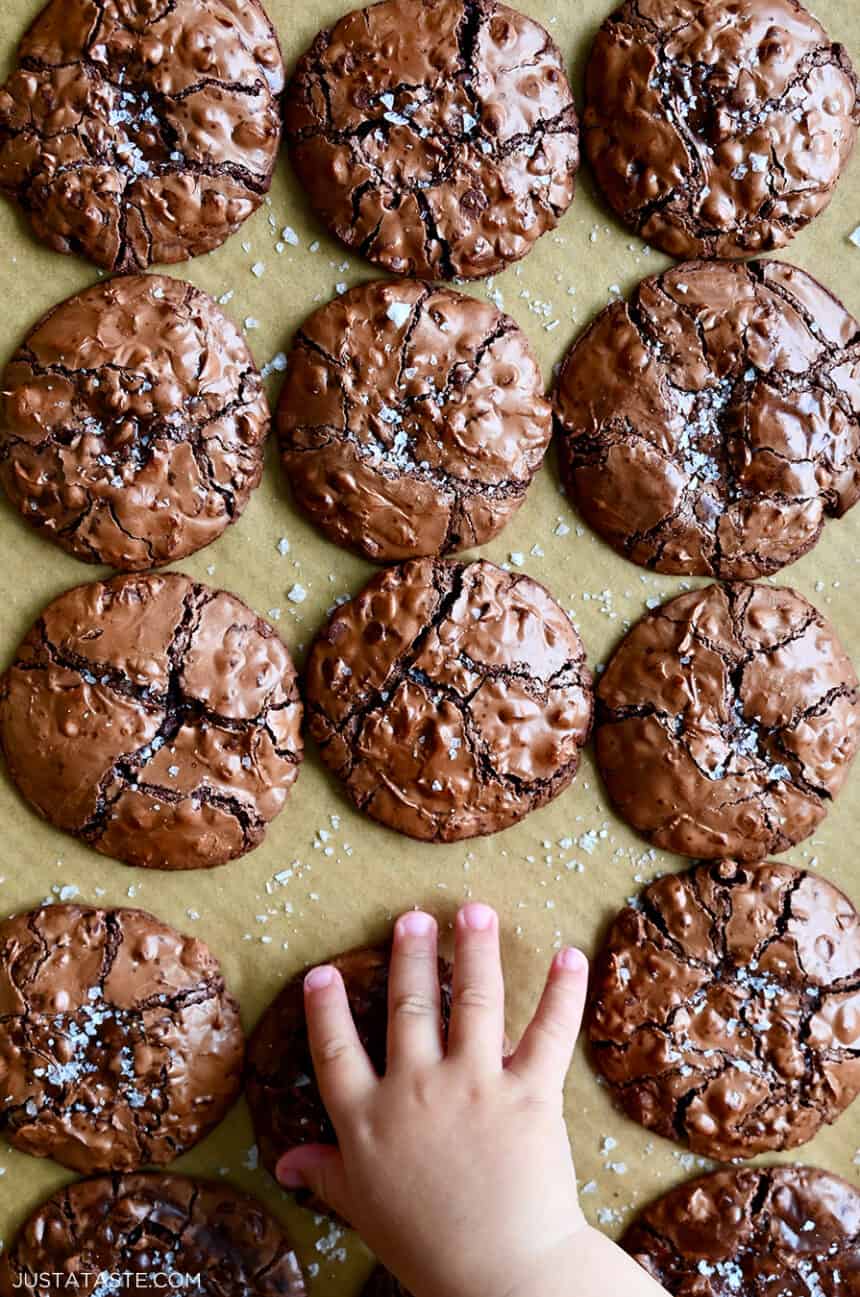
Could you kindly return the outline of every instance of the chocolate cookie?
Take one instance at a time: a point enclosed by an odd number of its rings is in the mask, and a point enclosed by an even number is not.
[[[238,599],[174,573],[122,577],[72,588],[51,603],[26,636],[0,687],[0,740],[12,780],[42,816],[104,854],[141,867],[187,869],[220,865],[260,844],[269,821],[282,809],[302,758],[301,705],[290,653],[272,629]]]
[[[540,236],[554,227],[572,200],[579,158],[577,116],[561,53],[542,25],[494,0],[385,0],[346,15],[331,29],[320,32],[298,64],[286,96],[285,121],[292,162],[319,216],[334,234],[362,255],[394,272],[431,278],[476,278],[492,274],[524,256]]]
[[[499,533],[523,501],[528,485],[541,463],[551,435],[551,418],[539,369],[525,336],[512,319],[486,303],[447,289],[415,281],[364,284],[324,306],[304,322],[291,352],[277,417],[283,463],[297,503],[330,539],[377,561],[442,554],[483,544]]]
[[[484,560],[469,565],[423,559],[386,570],[369,583],[359,596],[337,609],[311,649],[305,673],[311,730],[326,764],[342,779],[354,804],[375,819],[411,837],[447,843],[504,829],[557,796],[574,778],[592,718],[591,678],[580,639],[566,615],[543,587],[528,577],[506,572]]]
[[[700,1297],[737,1297],[741,1294],[759,1294],[763,1297],[855,1297],[860,1291],[860,1192],[842,1178],[806,1165],[724,1170],[684,1184],[665,1195],[645,1211],[621,1241],[628,1252],[669,1294]]]
[[[261,1017],[247,1047],[246,1094],[262,1164],[274,1175],[277,1162],[286,1151],[301,1144],[336,1143],[336,1137],[317,1088],[306,1030],[303,988],[307,968],[289,980]],[[335,956],[328,961],[340,970],[361,1041],[379,1075],[385,1072],[388,1005],[389,946],[360,948]],[[442,1021],[446,1032],[450,1016],[452,968],[440,959],[439,970],[442,993]]]
[[[305,1297],[307,1290],[299,1261],[284,1228],[254,1199],[226,1185],[161,1174],[98,1177],[68,1185],[44,1201],[22,1227],[10,1249],[0,1257],[0,1297],[10,1297],[22,1287],[40,1297],[58,1297],[72,1288],[88,1294],[138,1292],[143,1289],[201,1293],[208,1297],[242,1293],[245,1297]]]
[[[8,495],[28,522],[77,558],[135,571],[175,560],[210,544],[242,512],[261,476],[269,413],[259,374],[242,336],[209,296],[188,284],[162,276],[114,278],[67,300],[44,316],[14,356],[3,377],[3,422],[0,428],[0,477]]]
[[[285,76],[277,38],[259,0],[50,0],[21,40],[17,67],[0,92],[0,191],[18,202],[29,217],[36,235],[57,252],[80,254],[108,270],[125,271],[184,260],[215,249],[256,210],[269,188],[280,141],[281,117],[279,98]]]
[[[831,294],[803,271],[773,260],[747,263],[692,262],[641,282],[630,301],[615,301],[603,311],[565,359],[555,399],[564,483],[588,522],[625,557],[658,571],[712,575],[731,580],[774,572],[813,547],[828,516],[842,516],[860,498],[860,326]]]
[[[409,1297],[408,1293],[394,1276],[382,1266],[376,1266],[362,1292],[361,1297]]]
[[[830,623],[801,595],[790,589],[738,583],[727,587],[714,585],[679,596],[644,616],[620,643],[600,680],[595,744],[598,765],[618,813],[659,847],[691,856],[755,861],[799,843],[816,829],[843,783],[857,748],[860,713],[857,676]]]
[[[794,235],[825,207],[853,149],[860,112],[857,79],[844,47],[832,43],[820,23],[795,0],[737,0],[729,7],[714,0],[628,0],[605,21],[594,41],[586,73],[585,148],[599,184],[614,211],[643,238],[674,256],[745,257],[785,246]]]
[[[240,1090],[244,1041],[238,1006],[226,989],[219,964],[203,942],[184,936],[143,910],[103,910],[71,905],[50,905],[0,923],[0,1128],[14,1147],[82,1172],[134,1170],[147,1163],[164,1165],[200,1141],[225,1116]]]
[[[825,1123],[832,1123],[860,1092],[860,917],[848,898],[819,876],[779,864],[742,865],[724,861],[663,877],[649,886],[615,920],[598,961],[591,986],[588,1031],[596,1063],[625,1112],[645,1127],[689,1145],[696,1154],[726,1162],[807,1143]]]

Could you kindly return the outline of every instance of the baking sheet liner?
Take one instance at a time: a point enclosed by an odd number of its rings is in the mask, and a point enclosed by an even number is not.
[[[352,809],[311,748],[290,802],[257,851],[218,870],[172,874],[132,869],[100,856],[38,820],[0,772],[0,911],[14,912],[59,894],[102,905],[138,905],[207,941],[220,958],[249,1030],[284,980],[309,962],[383,935],[395,914],[416,904],[436,912],[444,929],[465,897],[490,901],[502,914],[509,1036],[516,1037],[533,1007],[555,945],[574,941],[593,954],[612,915],[641,884],[685,861],[650,848],[612,814],[588,753],[573,787],[545,809],[496,837],[448,846],[417,844],[373,824]],[[327,236],[310,211],[282,154],[269,201],[220,251],[167,270],[217,296],[232,294],[224,309],[241,323],[260,367],[287,350],[293,330],[316,305],[377,272]],[[337,596],[356,594],[374,569],[323,540],[297,515],[270,447],[265,478],[242,518],[212,546],[175,567],[237,594],[276,624],[298,661]],[[670,263],[623,228],[602,204],[584,167],[574,203],[557,228],[517,267],[465,291],[490,295],[518,321],[533,343],[547,383],[572,340],[611,296]],[[691,583],[648,573],[618,557],[584,527],[562,495],[551,455],[513,524],[481,553],[497,562],[518,561],[571,611],[594,667],[650,603],[672,596]],[[579,1047],[565,1097],[588,1218],[616,1237],[639,1206],[706,1165],[616,1113]],[[208,1139],[173,1165],[176,1171],[224,1179],[259,1196],[290,1226],[315,1293],[356,1295],[372,1261],[358,1239],[297,1207],[257,1165],[250,1122],[242,1102]],[[46,251],[13,205],[0,201],[0,279],[3,306],[1,364],[44,310],[96,280],[98,272],[83,261]],[[4,500],[0,505],[0,655],[3,667],[40,609],[62,590],[102,573],[65,555],[30,530]],[[845,519],[830,523],[815,550],[775,579],[798,588],[832,619],[856,663],[860,664],[860,506]],[[815,274],[860,316],[860,250],[847,237],[860,223],[860,154],[845,173],[828,210],[797,237],[782,256]],[[860,763],[817,835],[780,859],[819,870],[860,903]],[[63,1169],[0,1144],[0,1238],[10,1241],[16,1227],[43,1197],[71,1178]],[[587,48],[609,7],[600,0],[521,0],[521,7],[547,26],[567,58],[579,104]],[[860,1101],[803,1149],[781,1159],[819,1164],[860,1185]],[[344,12],[344,0],[267,0],[289,68],[314,35]],[[860,7],[835,0],[819,0],[816,14],[860,65]],[[0,58],[5,78],[19,39],[41,0],[7,0],[0,10]],[[267,385],[273,401],[281,378],[275,367]]]

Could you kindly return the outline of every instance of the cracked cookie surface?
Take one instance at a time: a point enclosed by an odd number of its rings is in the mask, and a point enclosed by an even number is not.
[[[14,1292],[25,1287],[40,1297],[55,1297],[71,1288],[93,1297],[104,1291],[126,1293],[156,1287],[171,1291],[193,1291],[214,1297],[243,1293],[244,1297],[305,1297],[307,1290],[300,1263],[283,1226],[255,1199],[222,1184],[163,1174],[139,1174],[123,1176],[103,1176],[73,1183],[45,1200],[19,1231],[10,1248],[0,1258],[0,1297],[13,1297]]]
[[[259,373],[241,334],[210,297],[193,286],[164,276],[115,277],[59,304],[38,323],[6,368],[3,380],[3,422],[0,431],[0,477],[7,494],[28,522],[75,557],[125,570],[145,569],[182,558],[213,541],[240,515],[261,478],[269,412]]]
[[[793,590],[739,582],[725,587],[714,585],[679,596],[645,615],[620,643],[602,676],[597,691],[596,758],[617,813],[661,848],[704,859],[760,860],[800,842],[814,831],[844,782],[857,748],[860,713],[857,676],[830,623],[802,596]]]
[[[625,557],[657,571],[718,576],[726,581],[773,573],[814,546],[828,517],[843,516],[860,498],[860,326],[831,294],[802,270],[771,260],[744,264],[693,261],[641,282],[629,300],[611,303],[575,345],[563,365],[555,396],[562,470],[567,491],[591,526]]]
[[[497,534],[521,505],[530,481],[541,464],[551,435],[551,419],[539,368],[524,335],[512,319],[485,302],[418,281],[368,283],[334,299],[311,316],[296,335],[277,412],[282,461],[298,505],[330,539],[378,562],[445,554],[485,543]]]
[[[285,99],[285,125],[293,166],[320,218],[349,247],[392,271],[431,279],[476,278],[493,274],[525,255],[540,236],[554,227],[572,200],[579,157],[576,111],[560,51],[540,24],[495,0],[387,0],[349,13],[332,28],[320,33],[298,64]]]
[[[280,141],[283,66],[276,34],[257,0],[50,0],[21,40],[17,68],[0,91],[0,191],[23,207],[37,236],[56,252],[81,254],[107,270],[123,272],[187,259],[216,249],[258,208],[269,188]]]
[[[669,1294],[715,1297],[855,1297],[860,1291],[860,1193],[852,1184],[826,1171],[805,1165],[720,1171],[680,1185],[647,1208],[622,1239],[622,1245]]]
[[[122,577],[73,588],[49,604],[20,646],[0,689],[0,737],[8,770],[18,789],[45,819],[103,853],[136,866],[172,869],[208,867],[225,863],[260,844],[268,824],[282,808],[302,762],[301,707],[294,668],[287,648],[271,628],[237,598],[174,573]]]
[[[565,613],[539,583],[481,560],[470,565],[420,558],[381,573],[355,598],[337,609],[312,646],[304,676],[311,732],[326,764],[342,780],[353,803],[373,818],[411,837],[447,843],[505,829],[559,794],[573,781],[593,717],[591,679],[580,639]]]
[[[860,917],[849,899],[822,877],[789,866],[769,863],[745,866],[725,860],[664,877],[647,887],[615,920],[597,962],[589,999],[588,1032],[593,1058],[623,1111],[648,1129],[688,1145],[695,1154],[725,1162],[803,1145],[848,1107],[860,1091]]]
[[[250,1039],[247,1056],[245,1091],[262,1164],[274,1175],[277,1162],[286,1150],[307,1143],[336,1144],[336,1135],[324,1107],[316,1082],[307,1035],[303,986],[306,969],[289,980],[263,1014]],[[388,1007],[388,978],[390,951],[388,944],[349,951],[326,960],[340,971],[360,1038],[379,1076],[385,1072]],[[452,968],[442,959],[438,960],[443,1028],[446,1032],[450,1016]]]
[[[853,149],[860,112],[857,79],[846,52],[796,0],[739,0],[730,6],[713,0],[628,0],[600,27],[587,66],[584,146],[600,186],[613,209],[646,240],[676,257],[698,256],[736,258],[781,248],[826,205]]]
[[[32,1155],[51,1158],[78,1172],[137,1170],[143,1164],[165,1164],[197,1143],[225,1116],[240,1091],[244,1043],[238,1005],[226,989],[219,964],[203,942],[183,935],[142,910],[103,910],[60,903],[9,918],[0,925],[0,1127],[12,1146]]]

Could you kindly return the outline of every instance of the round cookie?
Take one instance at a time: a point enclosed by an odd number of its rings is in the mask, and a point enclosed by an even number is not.
[[[364,283],[316,311],[300,329],[291,352],[277,414],[282,461],[298,505],[330,539],[377,562],[444,554],[486,543],[500,531],[522,503],[530,481],[541,464],[551,435],[551,417],[540,371],[525,337],[514,321],[488,303],[417,281]]]
[[[346,14],[331,29],[322,31],[299,61],[285,99],[285,124],[292,164],[321,220],[345,244],[390,271],[432,279],[477,278],[494,274],[525,255],[540,236],[554,227],[572,200],[579,157],[577,116],[561,53],[540,24],[494,0],[387,0]]]
[[[39,532],[79,558],[126,570],[140,570],[179,559],[207,545],[240,516],[261,476],[270,415],[257,368],[241,334],[206,293],[169,277],[140,275],[109,279],[67,300],[44,316],[12,358],[3,377],[3,419],[0,428],[0,479],[11,501]]]
[[[507,572],[484,560],[468,565],[422,558],[385,571],[369,583],[360,595],[337,609],[312,646],[304,676],[311,731],[329,768],[340,778],[355,805],[376,820],[414,838],[444,843],[497,832],[549,802],[572,782],[592,724],[592,690],[583,647],[568,617],[543,587],[525,575]]]
[[[567,490],[590,525],[627,558],[658,571],[742,579],[775,572],[813,547],[828,516],[841,516],[858,501],[860,489],[860,326],[833,296],[804,271],[773,260],[747,263],[692,262],[641,282],[630,299],[609,304],[571,350],[562,368],[555,396],[562,471]]]
[[[0,190],[25,210],[38,237],[55,251],[80,254],[107,270],[122,272],[184,260],[214,250],[258,208],[269,188],[279,146],[284,72],[277,36],[258,0],[172,0],[166,5],[140,0],[50,0],[20,42],[17,67],[0,91]]]
[[[819,21],[795,0],[735,0],[731,7],[714,0],[627,0],[599,28],[587,66],[583,145],[608,203],[641,237],[675,257],[744,257],[780,248],[825,207],[853,149],[860,112],[857,79],[844,47],[831,41]]]
[[[380,1265],[375,1268],[362,1291],[361,1297],[410,1297],[406,1290],[392,1274]]]
[[[303,984],[308,968],[292,977],[262,1015],[248,1044],[245,1090],[262,1164],[274,1175],[277,1162],[286,1151],[301,1144],[336,1143],[336,1136],[317,1088],[306,1028]],[[359,948],[330,958],[329,962],[340,970],[360,1039],[379,1075],[385,1072],[388,1005],[389,946]],[[440,959],[439,968],[443,1030],[447,1033],[451,1004],[452,966]]]
[[[239,1094],[245,1041],[236,1002],[226,989],[219,964],[203,942],[183,935],[142,910],[104,910],[60,903],[13,916],[0,924],[0,1129],[13,1146],[37,1157],[49,1157],[78,1172],[135,1170],[145,1164],[165,1165],[198,1142],[223,1118]]]
[[[755,861],[796,844],[814,832],[843,783],[857,748],[860,717],[857,676],[830,623],[797,591],[739,582],[729,586],[712,585],[680,596],[646,614],[621,641],[599,682],[595,739],[597,763],[617,812],[658,847],[690,856]]]
[[[723,1170],[680,1185],[647,1208],[623,1238],[622,1245],[668,1294],[701,1297],[736,1297],[740,1294],[759,1294],[769,1297],[855,1297],[860,1291],[860,1254],[856,1243],[860,1226],[860,1193],[853,1185],[829,1172],[806,1166],[774,1166]]]
[[[305,1297],[307,1290],[299,1261],[285,1229],[257,1200],[226,1185],[163,1174],[94,1177],[68,1185],[44,1201],[23,1225],[9,1249],[0,1258],[0,1297],[10,1297],[23,1286],[40,1297],[55,1297],[73,1287],[94,1297],[97,1292],[129,1293],[148,1288],[199,1293],[209,1297],[235,1293],[250,1297]]]
[[[860,917],[849,899],[823,878],[789,866],[769,863],[745,866],[723,861],[661,878],[647,887],[614,921],[597,962],[589,999],[588,1030],[593,1058],[623,1110],[646,1128],[688,1145],[698,1155],[725,1162],[803,1145],[848,1107],[860,1091]]]
[[[302,761],[301,707],[294,668],[288,650],[270,626],[233,595],[201,585],[178,573],[120,577],[71,589],[50,603],[23,641],[0,687],[0,741],[12,781],[43,817],[104,854],[143,868],[187,869],[219,865],[256,847],[285,801]]]

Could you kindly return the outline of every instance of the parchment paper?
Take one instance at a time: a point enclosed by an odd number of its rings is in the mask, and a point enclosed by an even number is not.
[[[450,847],[417,844],[375,825],[352,810],[311,749],[288,805],[257,851],[219,870],[174,874],[136,870],[106,859],[39,821],[0,773],[0,914],[28,908],[66,887],[91,904],[138,905],[207,941],[220,958],[249,1030],[283,981],[307,963],[383,935],[393,915],[417,903],[434,911],[445,926],[463,899],[472,895],[498,906],[503,920],[509,1035],[516,1037],[535,1001],[555,945],[573,941],[594,952],[608,920],[643,881],[685,865],[681,858],[653,851],[612,814],[588,754],[574,786],[551,805],[502,835]],[[378,274],[323,233],[282,155],[269,202],[218,252],[168,270],[217,296],[232,291],[226,310],[242,323],[261,367],[285,350],[303,316],[344,286]],[[235,592],[276,624],[298,660],[337,595],[357,593],[373,569],[318,537],[292,507],[271,448],[265,479],[241,520],[214,545],[176,566],[200,579]],[[564,351],[616,288],[626,294],[641,277],[669,263],[622,228],[598,197],[587,169],[581,170],[575,202],[557,228],[517,267],[468,291],[495,294],[532,339],[548,384]],[[680,578],[654,576],[616,556],[583,526],[560,492],[555,463],[550,456],[514,523],[482,553],[500,563],[522,554],[523,569],[548,586],[580,627],[592,666],[602,662],[649,600],[667,598],[686,586]],[[580,1048],[568,1085],[567,1108],[587,1214],[617,1236],[636,1208],[705,1165],[615,1113]],[[242,1102],[216,1132],[173,1166],[178,1171],[225,1179],[263,1198],[292,1230],[316,1294],[353,1297],[371,1262],[359,1241],[295,1206],[256,1165],[250,1123]],[[13,206],[0,200],[1,364],[44,310],[96,280],[94,267],[43,249]],[[4,501],[0,505],[0,661],[3,667],[42,606],[67,587],[103,574],[63,554],[29,529]],[[860,606],[857,601],[860,506],[847,519],[829,524],[816,550],[776,578],[797,587],[833,620],[856,663],[860,663]],[[860,251],[847,237],[860,223],[860,158],[856,156],[827,211],[795,239],[783,256],[814,273],[860,316]],[[817,836],[782,858],[820,870],[860,902],[860,763]],[[13,1151],[0,1142],[0,1236],[8,1241],[24,1215],[71,1176],[60,1168]],[[521,7],[547,25],[568,59],[580,104],[582,67],[594,32],[610,7],[609,0],[520,0]],[[350,0],[267,0],[289,68],[320,26],[336,21]],[[860,1101],[793,1158],[832,1169],[860,1185]],[[860,65],[860,7],[842,0],[818,0],[817,15]],[[20,35],[40,6],[40,0],[7,0],[0,8],[0,71],[6,76]],[[303,603],[290,602],[287,594],[298,583],[308,592]],[[274,873],[293,866],[285,886],[271,883]],[[273,400],[280,380],[276,370],[268,385]]]

